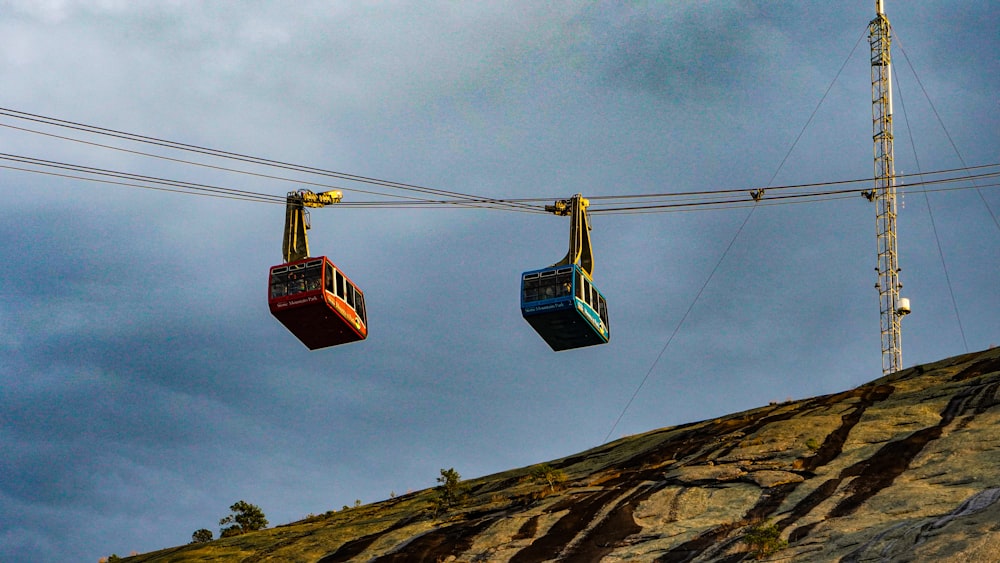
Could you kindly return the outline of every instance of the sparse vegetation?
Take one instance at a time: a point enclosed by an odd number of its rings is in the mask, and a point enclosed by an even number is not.
[[[775,553],[788,546],[788,542],[780,538],[781,531],[776,524],[761,522],[747,529],[742,539],[750,548],[750,555],[758,559],[761,559]]]
[[[797,482],[794,474],[822,493],[826,473],[801,470],[817,462],[810,450],[824,449],[824,456],[845,455],[832,463],[870,463],[873,473],[857,476],[860,485],[880,467],[897,463],[890,451],[870,446],[875,439],[913,440],[913,420],[930,428],[938,423],[949,399],[969,387],[958,375],[972,372],[949,365],[943,376],[932,375],[925,379],[936,385],[908,395],[902,383],[891,397],[868,405],[869,424],[841,454],[826,440],[829,433],[845,423],[843,411],[859,418],[864,412],[857,398],[864,390],[816,399],[827,408],[807,410],[790,418],[776,417],[753,431],[723,426],[716,432],[703,431],[707,424],[656,430],[553,463],[570,477],[546,463],[509,470],[465,484],[455,469],[443,469],[434,487],[387,502],[376,502],[357,508],[345,504],[345,514],[332,511],[277,529],[219,542],[181,546],[141,560],[171,563],[179,561],[233,561],[244,559],[316,560],[316,553],[349,553],[356,560],[372,560],[390,552],[428,561],[453,561],[457,537],[462,539],[464,561],[492,561],[505,551],[526,560],[542,560],[547,555],[533,545],[558,548],[577,536],[556,525],[564,511],[590,519],[573,521],[574,526],[600,526],[614,559],[645,560],[690,557],[686,534],[694,518],[720,532],[695,558],[703,559],[716,552],[727,560],[797,560],[796,553],[831,562],[855,553],[863,559],[935,559],[954,559],[954,553],[920,551],[921,547],[904,541],[874,542],[862,548],[874,533],[905,528],[926,490],[914,487],[915,479],[878,490],[879,498],[856,516],[826,519],[820,533],[810,531],[816,515],[794,519],[784,510],[780,518],[790,518],[786,527],[778,518],[743,520],[748,508],[768,494],[772,503],[784,495],[783,484]],[[940,450],[954,452],[954,459],[932,458],[918,466],[920,479],[988,476],[978,483],[962,481],[961,489],[976,490],[975,501],[995,501],[991,457],[989,424],[954,425],[954,434],[941,435]],[[609,517],[648,488],[652,479],[666,479],[672,488],[644,503],[642,513],[630,518]],[[997,524],[986,510],[968,514],[954,544],[959,546],[968,530],[987,535]],[[729,486],[734,474],[757,485]],[[732,451],[738,441],[742,447],[767,447],[743,453]],[[905,509],[883,513],[886,500]],[[836,491],[830,491],[827,504],[839,503]],[[798,529],[794,548],[788,531]],[[801,497],[783,497],[788,503],[804,501]],[[843,534],[837,542],[825,541],[834,534]]]
[[[219,526],[230,526],[220,529],[220,537],[229,537],[263,529],[268,526],[268,522],[262,510],[257,506],[241,500],[231,505],[230,510],[234,513],[219,520]]]
[[[534,481],[546,483],[552,493],[557,492],[557,486],[559,486],[568,479],[564,471],[554,468],[547,463],[543,463],[536,466],[531,472],[531,476]]]
[[[440,476],[436,481],[442,484],[437,487],[438,495],[434,500],[435,513],[458,504],[466,498],[468,494],[468,485],[461,481],[461,476],[454,468],[440,469]]]
[[[207,529],[201,528],[203,529],[196,530],[192,535],[192,539],[191,543],[204,543],[209,542],[213,540],[213,532]]]

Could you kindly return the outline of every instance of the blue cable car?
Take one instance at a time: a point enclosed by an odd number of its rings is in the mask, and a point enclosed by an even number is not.
[[[590,229],[585,210],[589,203],[582,195],[577,194],[569,200],[558,201],[552,206],[545,206],[546,211],[571,217],[570,242],[569,252],[563,260],[550,267],[524,272],[521,277],[521,293],[520,300],[522,316],[554,351],[559,351],[607,343],[610,337],[607,304],[605,298],[594,285],[591,276],[593,265],[593,255],[589,235]]]
[[[559,351],[607,343],[610,337],[610,331],[606,301],[604,297],[579,265],[554,266],[522,273],[521,296],[521,311],[524,318],[554,351]]]

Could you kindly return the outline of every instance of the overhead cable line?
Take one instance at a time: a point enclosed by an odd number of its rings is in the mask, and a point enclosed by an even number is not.
[[[0,123],[0,127],[12,129],[107,149],[189,165],[261,178],[329,189],[350,190],[354,192],[399,199],[414,202],[437,204],[436,200],[398,194],[389,194],[357,188],[343,188],[338,186],[299,179],[260,173],[214,165],[155,154],[64,136]],[[483,198],[478,201],[458,200],[453,200],[448,204],[460,207],[494,207],[491,200]],[[541,206],[536,211],[543,214]],[[508,209],[518,211],[523,209]]]
[[[721,199],[671,202],[653,202],[646,204],[637,204],[615,207],[599,207],[590,213],[615,213],[644,211],[653,212],[660,209],[671,209],[710,206],[718,206],[747,204],[750,200],[745,198]],[[822,199],[840,199],[834,196],[857,195],[861,192],[855,187],[836,190],[813,191],[769,196],[760,202],[765,204],[797,199],[808,199],[812,201]],[[959,189],[973,189],[971,186],[967,188],[947,188],[918,190],[914,188],[925,186],[933,186],[967,181],[971,178],[983,179],[1000,177],[1000,171],[995,171],[978,175],[952,178],[948,177],[921,181],[899,186],[900,190],[919,192],[924,191],[947,191]],[[725,190],[716,193],[722,194],[746,193],[746,190]],[[849,182],[831,182],[823,185],[844,184]],[[784,188],[801,189],[797,186],[788,186]]]
[[[545,213],[541,203],[553,198],[527,198],[499,199],[460,194],[460,198],[432,199],[396,194],[390,194],[355,188],[344,188],[339,186],[231,168],[148,153],[0,123],[0,126],[128,153],[229,172],[329,189],[351,190],[381,197],[395,198],[398,202],[344,202],[343,206],[420,208],[431,206],[445,206],[485,208],[541,213]],[[658,198],[678,203],[680,197],[690,197],[693,205],[679,207],[696,207],[702,205],[717,207],[731,206],[746,207],[744,199],[703,201],[728,193],[748,192],[763,195],[763,189],[749,190],[737,189],[671,193],[603,196],[590,196],[594,202],[591,213],[645,213],[675,210],[678,204],[624,204],[629,200],[639,199],[650,200]],[[337,177],[354,179],[363,177],[257,158],[144,136],[0,108],[0,115],[4,115],[88,132],[109,135],[129,140],[135,140],[182,150],[187,150],[259,164],[276,165],[286,169],[315,173],[326,172]],[[863,179],[784,186],[768,187],[769,191],[870,182],[869,178]],[[831,192],[798,196],[810,198],[833,197]],[[378,180],[380,186],[389,187],[405,185]],[[420,188],[433,193],[454,194],[458,192]],[[976,168],[982,168],[999,165],[984,165]],[[958,169],[967,172],[973,168]],[[940,171],[932,174],[945,173],[949,171]],[[945,179],[952,182],[958,179]],[[403,199],[406,203],[398,204]]]
[[[427,194],[459,200],[473,206],[481,206],[484,201],[490,206],[518,208],[525,205],[457,192],[380,179],[280,161],[173,141],[49,117],[6,108],[0,108],[0,116],[25,120],[52,126],[65,128],[178,150],[299,172],[334,178],[400,190]],[[0,125],[33,133],[46,134],[38,131],[1,124]],[[67,137],[60,137],[67,140],[87,142]],[[138,153],[144,156],[159,156],[146,153]],[[188,164],[200,165],[201,163],[183,161]],[[106,148],[117,148],[103,145]]]
[[[969,353],[969,349],[955,294],[937,227],[929,195],[925,192],[924,197],[932,230],[952,304],[965,352]],[[903,94],[903,90],[900,86],[897,72],[896,79],[896,89],[902,111],[915,164],[919,175],[921,168],[920,161],[913,134],[913,130],[910,125]]]
[[[647,199],[651,198],[687,196],[708,196],[733,193],[746,193],[755,189],[744,187],[711,190],[627,195],[614,195],[604,196],[598,195],[588,196],[588,200],[591,200],[591,208],[601,204],[596,202],[605,200]],[[773,186],[766,186],[767,191],[785,190],[855,184],[868,184],[872,181],[871,177],[854,179]],[[956,172],[965,172],[990,168],[1000,168],[1000,163],[926,172],[919,174],[905,174],[895,175],[898,180],[917,176],[922,177],[932,175],[936,176]],[[548,198],[540,198],[528,200],[516,200],[519,201],[544,201]],[[953,180],[960,180],[965,178],[958,177]],[[987,177],[991,174],[987,174],[983,177]]]
[[[668,348],[683,326],[706,289],[727,257],[735,243],[744,230],[757,207],[758,202],[754,200],[753,205],[706,279],[667,339],[659,352],[605,437],[602,443],[607,443],[611,436],[650,377]]]
[[[89,181],[122,185],[128,187],[158,189],[162,191],[192,195],[202,195],[249,201],[285,205],[286,197],[276,195],[148,176],[132,173],[97,168],[29,157],[0,153],[0,159],[34,166],[84,174],[89,176],[81,176],[30,168],[0,165],[4,169]],[[463,200],[434,200],[420,199],[412,201],[386,201],[348,202],[341,205],[357,207],[415,208],[436,206],[453,208],[462,206],[469,207],[470,202]],[[123,179],[146,182],[171,188],[165,189],[132,182],[119,182],[103,178]],[[484,204],[489,202],[483,199]]]
[[[55,172],[4,165],[0,165],[0,169],[12,170],[77,180],[81,180],[150,190],[186,194],[194,194],[190,191],[179,187],[171,187],[153,186],[141,184],[80,176],[70,174]],[[197,194],[203,196],[230,199],[254,201],[263,201],[256,199],[225,193],[206,192]],[[269,201],[266,203],[274,203]]]
[[[90,167],[15,155],[0,153],[0,159],[19,163],[87,174],[95,176],[146,182],[171,187],[171,191],[185,193],[196,193],[200,195],[209,195],[224,196],[229,198],[270,203],[285,203],[284,197],[267,194],[190,182],[186,182],[130,173]],[[93,178],[73,176],[78,179],[93,179]],[[140,185],[129,183],[130,187],[141,187]],[[20,170],[31,171],[35,170],[16,168]]]
[[[763,201],[764,192],[772,184],[829,93],[838,78],[843,71],[864,35],[862,33],[815,108],[790,146],[765,188],[753,191],[749,194],[753,202],[749,211],[702,286],[697,293],[686,311],[664,344],[656,358],[628,401],[605,438],[604,443],[608,440],[651,375],[654,369],[677,334],[729,253],[736,241],[742,233],[756,210],[759,203]],[[768,196],[768,201],[779,199],[787,199],[807,196],[803,194],[792,194],[794,195]],[[858,191],[854,190],[837,190],[828,192],[828,195]],[[644,206],[644,209],[657,209],[660,205]],[[605,211],[620,211],[624,208],[608,209]]]
[[[19,163],[88,175],[84,176],[39,169],[5,165],[0,165],[0,169],[10,170],[128,187],[193,195],[216,197],[262,203],[286,205],[286,196],[281,196],[160,178],[130,173],[119,172],[13,155],[0,154],[0,159]],[[467,202],[453,200],[449,201],[419,200],[421,201],[399,202],[386,201],[376,202],[353,202],[345,205],[359,207],[416,208],[433,206],[451,208],[458,206],[469,207]],[[135,180],[132,182],[122,182],[114,179]]]
[[[759,201],[755,201],[751,199],[737,200],[730,200],[736,203],[707,202],[694,207],[661,206],[648,208],[626,208],[620,211],[615,211],[604,213],[610,215],[650,214],[710,210],[745,209],[755,206],[762,207],[785,205],[805,204],[837,200],[856,199],[857,191],[851,190],[827,196],[806,199],[802,198],[791,200],[784,199],[776,201],[772,197]],[[964,190],[1000,187],[998,183],[992,184],[980,184],[975,187],[971,186],[945,187],[933,189],[915,190],[906,190],[915,193],[930,193],[960,191]],[[898,191],[903,187],[897,186]],[[957,180],[964,180],[967,178],[961,178]]]
[[[657,213],[688,210],[742,208],[749,207],[750,197],[736,198],[735,194],[751,191],[745,188],[710,191],[688,192],[670,194],[649,194],[625,196],[596,196],[606,202],[593,205],[596,213],[619,214]],[[38,167],[80,173],[88,176],[69,176],[61,172],[55,175],[81,180],[98,181],[103,177],[117,180],[124,179],[151,183],[173,188],[167,191],[197,195],[219,195],[234,199],[279,204],[285,204],[285,197],[271,194],[176,180],[17,155],[0,153],[0,159]],[[772,195],[759,203],[764,206],[822,201],[852,197],[859,193],[858,188],[800,191],[805,187],[848,185],[862,180],[850,180],[775,187],[771,190],[801,190],[778,195]],[[360,208],[404,208],[413,209],[439,207],[456,209],[474,207],[477,202],[489,208],[511,211],[530,212],[526,209],[494,208],[487,199],[476,201],[445,199],[441,200],[415,198],[399,200],[341,202],[340,206]],[[954,178],[946,176],[899,186],[901,190],[916,191],[916,187],[938,185],[964,181],[970,177]],[[981,180],[1000,176],[1000,170],[984,172],[971,177]],[[26,172],[48,173],[33,168],[13,167],[4,168]],[[950,171],[938,171],[925,174],[929,176],[939,176]],[[970,188],[923,189],[923,191],[940,191]],[[146,186],[130,181],[127,186],[141,188]],[[976,168],[983,169],[1000,165],[989,165]],[[612,207],[620,200],[619,207]],[[540,207],[537,212],[544,213]]]
[[[805,131],[812,121],[838,79],[843,72],[865,35],[865,31],[862,31],[852,49],[844,61],[804,125],[792,143],[787,152],[772,176],[768,183],[768,190],[790,155],[794,150]],[[762,188],[754,198],[755,200],[764,194],[764,190]]]
[[[915,70],[902,44],[902,41],[897,32],[897,40],[900,51],[904,54],[904,59],[912,72],[916,81],[950,144],[962,165],[967,168],[966,162],[949,132],[935,106],[928,95],[927,91]],[[1000,221],[984,195],[977,189],[980,198],[986,208],[998,230],[1000,230]]]

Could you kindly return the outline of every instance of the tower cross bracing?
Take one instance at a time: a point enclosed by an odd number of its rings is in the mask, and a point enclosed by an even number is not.
[[[874,183],[872,199],[876,205],[877,267],[878,280],[875,286],[879,293],[880,309],[880,324],[883,374],[892,373],[902,368],[900,318],[908,312],[908,308],[901,307],[899,293],[901,287],[897,251],[896,220],[897,216],[893,143],[890,45],[891,41],[891,28],[882,8],[882,0],[876,0],[876,18],[869,23],[869,36],[871,51],[871,72],[874,160]]]

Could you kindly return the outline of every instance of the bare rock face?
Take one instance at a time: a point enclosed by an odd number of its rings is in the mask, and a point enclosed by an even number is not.
[[[432,489],[251,534],[136,556],[133,561],[208,561],[212,560],[345,562],[350,561],[494,561],[498,562],[591,561],[733,562],[758,558],[773,561],[1000,561],[1000,348],[907,369],[843,393],[760,408],[718,419],[631,436],[570,457],[549,462],[549,481],[530,467],[469,481],[470,494],[462,503],[446,508],[434,503],[439,493]]]

